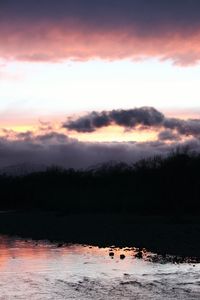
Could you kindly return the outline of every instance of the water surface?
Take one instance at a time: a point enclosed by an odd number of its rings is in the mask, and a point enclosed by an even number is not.
[[[0,299],[10,300],[13,299],[30,299],[35,300],[58,299],[93,299],[98,300],[113,299],[114,300],[128,299],[200,299],[200,264],[188,262],[178,263],[172,257],[168,259],[158,259],[158,257],[144,250],[140,251],[138,256],[138,250],[134,248],[121,249],[117,248],[103,248],[81,245],[74,245],[52,244],[48,242],[38,242],[0,236]],[[124,259],[119,258],[122,254],[126,255]]]

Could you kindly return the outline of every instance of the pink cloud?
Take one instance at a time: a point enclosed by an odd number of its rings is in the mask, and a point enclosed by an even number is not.
[[[183,66],[197,64],[200,60],[200,20],[199,16],[200,6],[199,0],[176,0],[170,1],[150,0],[103,0],[99,1],[87,0],[44,0],[40,1],[26,0],[8,0],[0,2],[0,58],[30,61],[55,61],[71,59],[80,60],[86,60],[97,58],[112,60],[129,58],[137,60],[149,57],[155,57],[163,60],[170,59],[175,64]]]
[[[200,28],[192,33],[185,36],[182,32],[174,32],[168,31],[151,33],[150,35],[138,34],[138,30],[131,25],[125,28],[109,29],[94,27],[69,20],[64,22],[40,22],[37,24],[10,24],[0,27],[0,57],[6,59],[11,59],[23,61],[43,62],[48,61],[54,62],[72,59],[82,61],[98,58],[106,60],[130,59],[137,60],[153,57],[163,60],[172,60],[174,64],[185,66],[192,65],[198,63],[200,59]]]

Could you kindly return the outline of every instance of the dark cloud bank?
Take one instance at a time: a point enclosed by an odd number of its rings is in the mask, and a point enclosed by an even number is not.
[[[102,126],[107,126],[112,122],[129,129],[139,125],[146,128],[159,128],[158,140],[153,142],[127,142],[97,143],[81,142],[75,139],[69,138],[67,135],[54,132],[40,134],[36,136],[30,132],[19,134],[15,133],[15,140],[11,140],[8,133],[5,132],[5,137],[0,138],[0,169],[12,165],[16,165],[25,163],[29,164],[46,165],[44,166],[56,165],[68,168],[85,168],[110,161],[131,163],[143,158],[156,155],[166,155],[178,147],[187,147],[192,151],[200,152],[200,120],[196,119],[192,120],[168,119],[163,114],[151,107],[145,107],[129,110],[118,110],[107,112],[93,112],[74,121],[67,121],[63,126],[68,128],[83,132],[91,132]],[[187,141],[181,141],[181,137],[184,137],[188,135]],[[170,139],[173,143],[167,143]]]
[[[60,135],[56,133],[49,134],[36,137],[26,140],[11,141],[2,138],[0,141],[0,169],[8,166],[24,164],[35,164],[39,166],[50,166],[55,165],[67,168],[85,168],[110,161],[131,163],[143,158],[156,155],[166,155],[171,151],[177,149],[175,148],[181,144],[175,143],[168,145],[161,141],[137,143],[133,142],[119,143],[92,143],[80,142],[76,140],[68,138],[67,136],[60,137]],[[190,150],[199,151],[200,149],[200,140],[192,139],[186,143],[182,143],[182,146],[188,146]]]

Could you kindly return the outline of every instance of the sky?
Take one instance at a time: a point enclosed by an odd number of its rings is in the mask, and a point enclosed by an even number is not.
[[[131,162],[144,157],[160,154],[166,154],[178,147],[186,147],[199,152],[200,143],[200,2],[196,0],[100,0],[42,0],[38,1],[28,0],[0,0],[0,167],[23,163],[56,164],[66,167],[82,168],[111,160]]]

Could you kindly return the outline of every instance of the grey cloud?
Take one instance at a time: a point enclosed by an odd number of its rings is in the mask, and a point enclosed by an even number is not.
[[[163,114],[152,107],[140,107],[142,108],[138,108],[127,110],[114,110],[109,113],[111,120],[118,125],[132,128],[138,125],[147,126],[156,126],[160,124],[163,120],[164,116]]]
[[[69,142],[69,140],[68,136],[65,135],[60,133],[54,132],[49,132],[51,133],[41,134],[36,136],[33,140],[37,142],[45,142],[53,144],[61,143],[65,143]],[[72,143],[73,140],[74,139],[70,139]]]
[[[161,141],[178,141],[180,140],[180,136],[176,133],[173,132],[173,131],[166,129],[168,130],[164,130],[159,133],[158,138]]]
[[[90,132],[95,131],[96,128],[100,128],[105,126],[109,126],[111,121],[108,114],[105,112],[97,113],[99,112],[91,112],[91,113],[85,116],[81,117],[74,121],[70,119],[68,122],[64,123],[62,127],[67,128],[71,130],[75,130],[78,132]]]
[[[92,112],[75,120],[68,119],[62,126],[70,130],[74,130],[78,132],[92,132],[99,128],[111,125],[113,123],[117,125],[122,126],[126,128],[133,128],[138,125],[145,126],[157,126],[161,124],[164,118],[163,114],[158,111],[152,107],[140,107],[142,108],[137,108],[126,110],[117,110],[98,112]]]
[[[177,131],[178,135],[200,137],[200,119],[189,119],[185,120],[176,118],[169,118],[165,116],[159,111],[152,107],[140,107],[142,108],[137,108],[125,110],[116,110],[99,112],[95,112],[89,113],[84,116],[78,118],[74,120],[68,119],[63,125],[63,127],[69,130],[74,130],[78,132],[93,132],[102,127],[108,126],[114,124],[124,127],[126,129],[133,129],[138,126],[142,128],[163,128],[167,130],[169,136],[169,130]],[[162,139],[164,137],[164,133],[161,136]],[[171,136],[175,133],[171,132]]]
[[[23,132],[16,134],[15,132],[14,135],[20,140],[21,139],[25,140],[29,140],[33,137],[33,133],[30,131],[26,131],[28,132]]]
[[[191,139],[187,142],[181,143],[174,142],[173,144],[166,144],[162,141],[148,142],[138,143],[134,142],[114,143],[92,143],[80,142],[76,139],[72,139],[67,136],[52,132],[52,133],[38,136],[23,140],[10,140],[6,138],[0,138],[0,169],[8,166],[22,164],[35,164],[45,166],[55,165],[67,168],[86,168],[100,163],[104,163],[110,161],[132,163],[142,158],[157,155],[166,155],[176,148],[178,146],[186,146],[193,151],[200,151],[200,140],[196,139]]]
[[[193,119],[183,120],[175,118],[166,118],[163,124],[164,127],[166,128],[173,129],[177,130],[179,134],[183,135],[187,135],[200,136],[200,119]]]

